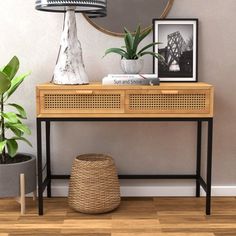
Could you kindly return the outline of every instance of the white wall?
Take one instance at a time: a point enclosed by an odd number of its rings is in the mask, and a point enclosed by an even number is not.
[[[120,173],[183,173],[193,173],[195,163],[195,137],[196,127],[192,124],[164,123],[157,124],[141,123],[61,123],[53,124],[52,147],[53,173],[70,173],[71,162],[77,154],[90,152],[107,153],[114,157]],[[236,0],[176,0],[168,17],[190,17],[199,18],[200,22],[199,43],[199,80],[214,84],[216,88],[215,109],[213,182],[214,186],[231,186],[236,185],[236,146],[235,142],[236,132],[235,126],[236,116],[235,104],[236,100],[235,86],[236,63],[235,59],[236,51],[235,41],[236,35],[236,27],[235,20]],[[36,153],[35,106],[35,85],[49,81],[52,75],[59,45],[61,31],[62,27],[63,15],[34,11],[34,0],[9,0],[0,2],[0,65],[6,63],[13,55],[17,55],[22,62],[21,73],[31,69],[32,73],[13,98],[25,107],[29,115],[28,123],[32,129],[32,134],[30,138],[34,146],[33,150],[23,144],[20,151]],[[119,58],[113,54],[102,59],[105,48],[122,45],[122,39],[103,34],[89,25],[83,17],[78,16],[78,34],[82,44],[86,68],[91,81],[99,81],[108,73],[120,73]],[[192,182],[144,181],[136,181],[136,185],[147,185],[170,184],[189,186]],[[146,62],[145,71],[151,71],[151,60],[147,58]],[[152,40],[150,35],[148,41]]]

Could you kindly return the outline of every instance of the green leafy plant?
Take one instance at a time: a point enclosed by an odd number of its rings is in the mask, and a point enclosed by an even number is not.
[[[157,42],[151,43],[147,45],[140,49],[139,48],[139,44],[148,36],[152,29],[153,28],[149,28],[145,30],[141,31],[141,27],[139,26],[138,26],[135,32],[131,33],[130,31],[125,28],[124,29],[124,38],[125,46],[124,46],[120,48],[110,48],[105,51],[105,55],[104,56],[111,53],[115,53],[120,55],[122,59],[124,58],[128,60],[135,60],[146,55],[150,55],[158,59],[163,60],[163,57],[159,54],[152,51],[148,51],[150,48],[160,43],[161,42]]]
[[[19,76],[15,76],[19,68],[19,62],[18,57],[14,56],[7,65],[0,69],[0,163],[5,164],[8,156],[13,158],[16,154],[18,149],[18,141],[23,141],[31,146],[31,143],[23,136],[26,134],[30,135],[31,133],[30,128],[21,121],[27,118],[26,112],[23,107],[18,104],[9,102],[9,99],[29,74],[30,73],[23,74]],[[11,109],[15,109],[12,112]]]

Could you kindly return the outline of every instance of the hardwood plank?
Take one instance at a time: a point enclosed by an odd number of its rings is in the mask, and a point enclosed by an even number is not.
[[[124,198],[120,207],[116,210],[107,214],[89,215],[76,212],[68,208],[67,202],[67,198],[53,198],[49,199],[45,198],[45,215],[38,216],[35,202],[29,197],[26,202],[27,206],[26,215],[20,217],[20,206],[11,199],[6,199],[0,200],[0,236],[32,235],[33,236],[62,235],[95,236],[236,236],[236,198],[213,198],[212,205],[213,207],[211,216],[206,216],[204,210],[205,198],[180,198],[163,197],[159,198]]]
[[[212,233],[112,233],[112,236],[214,236],[214,234]]]
[[[112,233],[130,233],[128,234],[134,233],[136,234],[141,232],[146,234],[151,233],[161,232],[162,231],[161,226],[158,220],[159,219],[124,219],[126,220],[120,219],[122,220],[112,220]]]
[[[65,234],[80,233],[91,233],[89,234],[96,233],[104,234],[107,233],[111,233],[111,227],[112,229],[111,220],[102,219],[104,220],[96,219],[80,219],[78,220],[65,220],[62,226],[62,231],[60,232]]]
[[[44,236],[48,235],[52,236],[56,236],[60,235],[60,230],[56,230],[46,229],[48,230],[43,229],[39,231],[31,230],[20,229],[18,230],[10,230],[9,236],[32,236],[30,235],[35,236]]]
[[[59,235],[69,236],[67,235],[74,236],[111,236],[111,234],[109,233],[64,233]]]

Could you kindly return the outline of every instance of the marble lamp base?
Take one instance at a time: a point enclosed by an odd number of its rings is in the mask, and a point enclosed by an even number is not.
[[[72,7],[67,8],[65,19],[64,29],[62,35],[60,45],[61,47],[56,67],[55,68],[53,77],[52,82],[56,84],[78,84],[80,85],[89,83],[88,77],[85,68],[82,55],[82,50],[81,45],[77,37],[76,19],[75,14],[75,9]]]

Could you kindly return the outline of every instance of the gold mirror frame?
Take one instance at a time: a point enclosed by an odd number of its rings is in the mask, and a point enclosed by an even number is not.
[[[124,33],[119,33],[110,31],[100,26],[87,16],[88,15],[83,14],[86,20],[94,27],[100,31],[106,34],[113,36],[119,37],[123,37],[124,35]],[[160,19],[161,19],[165,18],[171,9],[173,5],[174,1],[175,0],[169,0],[163,12],[160,17]],[[153,26],[151,25],[150,25],[143,30],[145,30]]]

